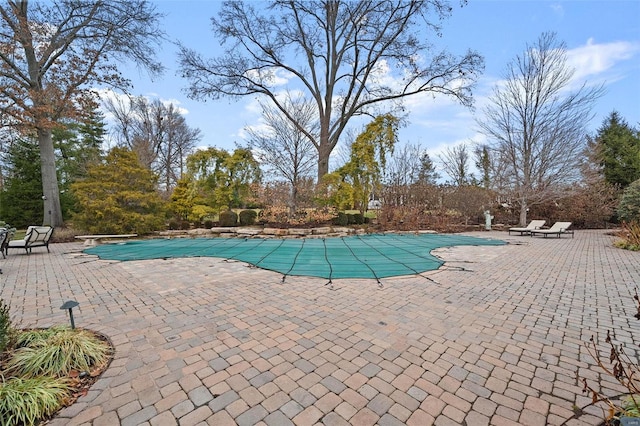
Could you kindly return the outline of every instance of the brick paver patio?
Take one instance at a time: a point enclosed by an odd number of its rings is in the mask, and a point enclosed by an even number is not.
[[[418,276],[385,279],[381,289],[374,280],[334,280],[332,289],[323,279],[289,276],[283,284],[280,274],[252,268],[243,263],[207,258],[175,259],[119,263],[104,261],[82,254],[80,243],[54,244],[49,255],[42,248],[29,255],[13,251],[0,265],[3,271],[0,296],[11,305],[16,321],[23,327],[46,326],[69,321],[59,306],[70,298],[81,303],[75,314],[76,324],[110,335],[117,352],[109,369],[77,403],[59,413],[52,425],[198,425],[343,425],[510,425],[598,424],[601,420],[593,408],[576,417],[574,409],[590,403],[575,376],[578,372],[612,396],[623,391],[608,377],[602,376],[583,346],[592,334],[615,328],[617,340],[630,346],[640,343],[640,321],[634,320],[633,288],[640,283],[640,254],[613,248],[613,238],[600,231],[577,231],[574,239],[516,237],[500,232],[470,234],[504,239],[512,244],[496,247],[455,247],[436,251],[447,263],[443,269]]]

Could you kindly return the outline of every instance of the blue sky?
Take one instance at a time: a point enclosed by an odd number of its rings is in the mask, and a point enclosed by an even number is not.
[[[452,0],[453,16],[444,23],[442,39],[436,40],[438,46],[461,55],[468,49],[477,50],[485,59],[485,69],[474,92],[476,110],[471,111],[447,99],[415,98],[407,100],[409,125],[401,130],[400,143],[420,144],[434,159],[445,147],[464,142],[483,140],[474,122],[493,87],[502,77],[508,63],[524,51],[527,44],[533,44],[544,31],[553,31],[567,44],[569,63],[576,68],[574,83],[604,84],[606,92],[594,107],[595,116],[588,129],[593,133],[611,111],[616,110],[632,125],[640,127],[640,0],[582,0],[566,1],[470,0],[466,6],[460,8],[458,0]],[[167,70],[163,76],[154,80],[132,68],[124,68],[125,75],[133,81],[132,94],[158,98],[175,103],[183,110],[188,124],[201,130],[203,135],[201,145],[233,150],[235,143],[243,144],[243,127],[260,125],[260,113],[254,98],[211,100],[204,102],[188,99],[184,91],[188,83],[178,76],[177,47],[168,42],[158,54]],[[217,14],[219,1],[191,0],[154,0],[157,10],[165,14],[164,27],[170,39],[177,40],[207,56],[215,56],[221,53],[221,49],[211,30],[210,18]]]

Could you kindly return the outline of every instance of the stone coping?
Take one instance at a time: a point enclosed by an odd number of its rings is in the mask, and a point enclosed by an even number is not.
[[[365,229],[335,226],[329,226],[310,228],[281,228],[250,226],[241,226],[237,227],[223,227],[201,228],[186,230],[175,230],[159,231],[155,234],[161,237],[179,238],[202,237],[245,238],[311,238],[340,237],[354,235],[363,235],[367,233]],[[433,230],[422,230],[402,231],[394,230],[392,231],[380,231],[376,233],[388,234],[435,234],[439,232]]]
[[[334,227],[330,226],[311,228],[279,228],[263,227],[242,226],[238,227],[224,227],[202,228],[187,230],[176,230],[162,231],[158,232],[158,236],[169,237],[202,237],[207,236],[216,237],[239,238],[308,238],[336,237],[352,235],[361,235],[366,233],[364,229],[358,229],[346,227]]]

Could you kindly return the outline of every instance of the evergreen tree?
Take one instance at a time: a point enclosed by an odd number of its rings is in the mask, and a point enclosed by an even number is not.
[[[74,209],[75,201],[70,190],[71,183],[87,176],[87,167],[99,161],[101,157],[101,149],[106,129],[103,114],[95,109],[84,122],[67,122],[65,126],[54,129],[52,133],[56,152],[56,160],[60,190],[60,199],[64,218],[68,217],[69,211]]]
[[[627,186],[624,192],[618,208],[618,217],[623,221],[640,223],[640,178]]]
[[[115,147],[109,152],[103,163],[93,165],[88,168],[86,178],[71,184],[71,188],[78,201],[78,211],[73,217],[75,227],[93,233],[111,234],[130,233],[146,234],[164,226],[164,204],[157,191],[158,177],[140,163],[135,153],[124,148]]]
[[[40,165],[39,148],[36,141],[18,139],[8,149],[5,159],[5,163],[8,167],[3,190],[0,194],[0,219],[14,226],[19,228],[42,223],[42,215],[43,201]]]
[[[437,172],[434,164],[427,152],[424,152],[420,158],[420,169],[418,177],[420,183],[426,184],[435,185],[440,176]]]
[[[595,138],[603,172],[606,181],[611,184],[625,188],[634,181],[640,178],[640,131],[631,127],[615,110],[604,121],[602,125],[598,130]]]

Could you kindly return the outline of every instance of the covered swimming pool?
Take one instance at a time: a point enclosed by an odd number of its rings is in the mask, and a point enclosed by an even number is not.
[[[85,253],[98,256],[102,259],[124,261],[192,257],[214,257],[246,262],[257,267],[283,274],[283,281],[286,276],[310,276],[331,279],[350,278],[366,278],[379,279],[397,276],[418,274],[439,268],[444,262],[430,253],[434,249],[461,245],[482,246],[504,245],[505,241],[452,234],[370,234],[366,235],[329,238],[282,239],[242,238],[194,238],[152,239],[102,245],[86,249]]]

